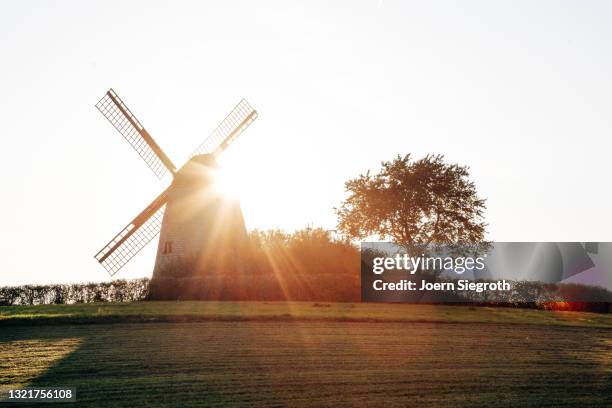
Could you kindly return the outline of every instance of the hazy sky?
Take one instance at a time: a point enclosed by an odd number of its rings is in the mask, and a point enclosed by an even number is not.
[[[92,256],[152,200],[171,180],[160,181],[93,106],[109,87],[113,87],[178,166],[243,96],[259,110],[260,117],[229,150],[223,163],[227,171],[240,176],[240,194],[248,228],[299,228],[309,225],[335,228],[334,208],[344,197],[343,182],[399,154],[444,153],[449,160],[470,166],[479,193],[488,200],[489,239],[503,241],[612,241],[610,174],[612,91],[612,3],[603,1],[371,1],[237,2],[224,0],[192,2],[114,1],[3,1],[0,5],[0,164],[2,195],[0,206],[0,284],[109,279]],[[118,278],[149,276],[153,268],[156,241],[119,273]]]

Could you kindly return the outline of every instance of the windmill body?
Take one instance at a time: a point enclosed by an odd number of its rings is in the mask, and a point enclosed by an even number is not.
[[[247,234],[241,209],[238,200],[229,198],[220,193],[215,185],[216,161],[213,155],[199,155],[193,157],[175,176],[169,191],[163,219],[151,287],[151,297],[158,299],[171,299],[181,295],[185,296],[186,290],[180,288],[206,284],[207,278],[214,279],[221,275],[230,276],[245,272],[245,262],[244,258],[247,248]]]
[[[247,249],[247,235],[243,217],[238,201],[225,198],[215,187],[215,174],[218,170],[216,158],[257,118],[257,112],[243,99],[194,152],[186,164],[178,170],[115,92],[111,88],[96,106],[140,155],[158,178],[169,172],[174,176],[171,185],[156,198],[105,246],[94,257],[112,276],[116,273],[145,246],[161,232],[156,261],[150,288],[152,298],[161,299],[202,298],[198,292],[208,280],[218,279],[221,274],[244,273],[243,255]]]

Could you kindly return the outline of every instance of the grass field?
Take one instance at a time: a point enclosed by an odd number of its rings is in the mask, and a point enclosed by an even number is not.
[[[557,312],[523,309],[485,307],[395,304],[353,303],[275,302],[207,302],[186,301],[182,302],[149,302],[32,306],[0,307],[0,326],[24,324],[46,324],[130,322],[175,322],[186,321],[237,320],[287,320],[315,320],[355,322],[490,323],[550,325],[612,328],[612,315],[574,312]]]
[[[167,302],[161,303],[0,308],[0,389],[28,386],[70,386],[77,387],[79,406],[491,406],[610,406],[612,391],[612,328],[610,316],[584,313],[412,305],[277,303]]]

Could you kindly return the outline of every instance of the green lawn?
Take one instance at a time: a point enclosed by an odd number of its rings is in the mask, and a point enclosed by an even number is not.
[[[206,302],[187,301],[183,302],[143,302],[116,304],[91,304],[0,307],[0,326],[24,324],[132,322],[146,322],[232,320],[310,320],[372,322],[427,322],[527,324],[612,328],[612,315],[575,312],[559,312],[506,308],[395,304],[284,302]]]
[[[151,303],[0,308],[0,392],[19,387],[77,387],[78,406],[90,407],[301,406],[384,406],[389,407],[482,406],[609,406],[612,389],[612,330],[609,315],[505,309],[412,305],[236,302],[159,302]]]

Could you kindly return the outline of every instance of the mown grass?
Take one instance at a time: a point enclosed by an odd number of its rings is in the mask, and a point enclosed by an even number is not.
[[[333,321],[270,321],[213,321],[182,323],[142,323],[91,325],[68,325],[4,327],[0,329],[0,390],[21,387],[76,387],[79,407],[143,406],[148,407],[299,406],[374,406],[397,407],[471,406],[476,407],[509,406],[565,406],[596,407],[609,406],[612,389],[612,332],[608,329],[547,325],[485,324],[451,324],[396,322],[377,323]]]
[[[371,322],[419,322],[523,324],[612,328],[612,315],[576,312],[568,312],[486,307],[398,304],[346,303],[280,302],[207,302],[186,301],[182,302],[143,302],[127,303],[24,306],[0,307],[0,326],[27,324],[44,324],[147,322],[196,321],[223,320],[309,320]]]
[[[588,313],[457,306],[291,302],[146,302],[125,304],[97,304],[0,307],[0,392],[21,387],[76,387],[79,407],[141,406],[145,407],[254,406],[384,406],[388,407],[481,406],[609,406],[612,389],[612,324],[610,316]]]

